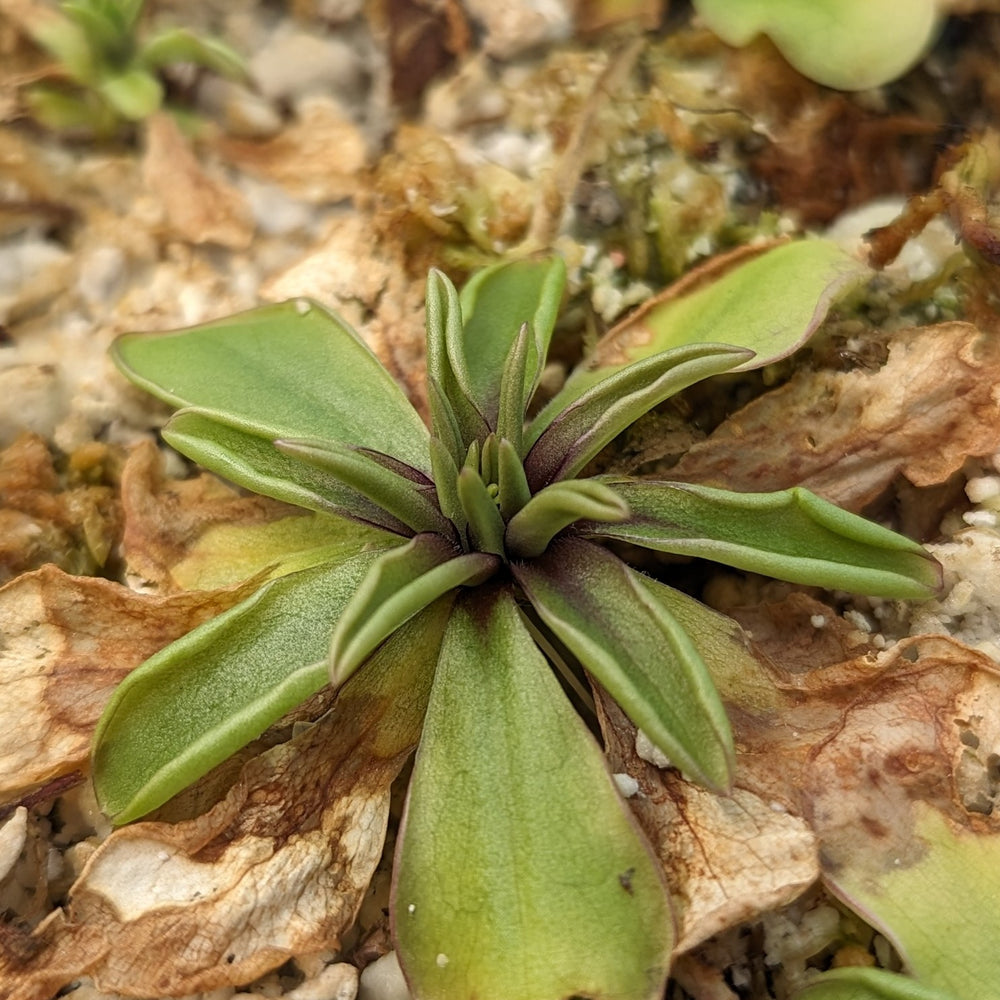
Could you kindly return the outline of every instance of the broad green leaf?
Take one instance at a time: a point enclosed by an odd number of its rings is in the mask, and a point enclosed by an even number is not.
[[[362,579],[383,550],[375,549],[359,554],[341,564],[327,564],[272,580],[243,602],[189,633],[146,661],[121,683],[108,704],[95,731],[92,769],[99,805],[117,823],[126,823],[156,808],[256,737],[281,716],[328,683],[327,657],[331,631]]]
[[[460,554],[455,545],[436,534],[421,534],[405,545],[384,552],[372,565],[347,606],[340,615],[332,636],[328,652],[329,672],[334,683],[340,685],[360,666],[374,649],[415,613],[452,589],[484,580],[494,573],[501,562],[496,556],[480,552]]]
[[[941,587],[941,567],[919,544],[865,519],[845,511],[799,487],[779,492],[746,494],[684,483],[608,479],[601,479],[614,489],[629,506],[633,514],[626,522],[580,525],[583,534],[619,539],[655,550],[700,557],[791,582],[899,599],[925,599],[934,595]]]
[[[508,523],[505,539],[505,545],[512,558],[532,558],[541,554],[557,534],[570,524],[582,519],[600,522],[621,522],[629,516],[629,508],[618,493],[613,489],[594,479],[559,481],[537,492]]]
[[[219,40],[200,36],[187,29],[179,28],[169,30],[157,35],[142,47],[139,57],[140,63],[147,67],[158,68],[175,63],[189,63],[209,69],[218,74],[235,79],[247,78],[247,69],[243,60],[236,52]]]
[[[425,473],[430,473],[426,428],[396,383],[356,333],[326,308],[312,300],[300,299],[245,312],[197,327],[168,333],[128,334],[115,341],[111,356],[126,375],[138,385],[176,407],[190,406],[227,413],[230,423],[266,438],[314,438],[336,441],[388,454]]]
[[[162,432],[163,439],[177,450],[206,468],[252,491],[308,509],[350,518],[407,537],[414,534],[408,526],[328,472],[279,451],[270,440],[224,422],[212,411],[185,409],[174,415]]]
[[[660,593],[670,589],[642,576],[605,549],[583,540],[566,537],[555,540],[540,558],[525,563],[512,563],[512,572],[542,620],[617,701],[636,726],[684,772],[713,789],[726,789],[730,783],[733,753],[731,730],[719,697],[698,648]]]
[[[382,548],[402,543],[399,537],[355,521],[319,513],[302,513],[263,523],[225,522],[211,524],[198,537],[182,560],[171,567],[170,579],[184,590],[209,590],[233,585],[262,573],[274,578],[324,563],[342,562],[368,547]]]
[[[98,89],[102,95],[122,117],[130,121],[141,121],[155,112],[162,105],[164,93],[162,84],[145,69],[132,69],[104,79],[100,82]]]
[[[432,269],[428,276],[426,292],[427,358],[427,379],[433,386],[431,401],[435,435],[450,445],[456,428],[463,450],[486,436],[490,429],[473,395],[464,349],[462,312],[457,291],[447,277],[439,271]]]
[[[959,995],[947,993],[925,986],[906,976],[881,969],[852,967],[843,967],[823,973],[803,989],[794,993],[794,1000],[963,1000]],[[984,996],[977,996],[977,1000],[989,1000]]]
[[[60,88],[39,84],[29,87],[25,92],[25,100],[31,116],[44,127],[57,131],[67,131],[84,130],[98,136],[111,135],[120,121],[110,108],[94,94],[84,92],[79,94],[68,93]]]
[[[932,0],[813,0],[694,0],[700,19],[727,44],[743,47],[759,34],[767,34],[795,68],[817,82],[839,89],[853,91],[879,86],[894,80],[915,65],[929,47],[938,27],[940,4]]]
[[[463,287],[460,297],[464,326],[463,337],[470,393],[491,426],[497,430],[501,411],[501,372],[523,325],[528,324],[531,335],[526,346],[523,380],[523,400],[529,401],[538,383],[545,361],[562,298],[566,277],[565,264],[559,256],[502,263],[478,272]]]
[[[562,1000],[574,996],[621,1000],[652,1000],[662,995],[673,937],[672,921],[660,871],[611,782],[603,755],[568,701],[526,629],[508,592],[495,590],[460,596],[445,634],[411,783],[395,868],[393,923],[399,958],[416,1000],[475,997],[479,1000]]]
[[[898,849],[913,854],[874,870],[868,865],[848,865],[826,876],[836,893],[892,941],[916,982],[955,1000],[1000,1000],[1000,982],[997,943],[1000,939],[1000,911],[994,903],[1000,896],[1000,833],[995,829],[958,827],[927,802],[916,801],[911,804],[914,818],[912,834]],[[886,847],[871,836],[863,851],[878,858]],[[924,1000],[924,994],[913,993],[913,1000]],[[938,993],[929,993],[926,998],[938,1000]],[[899,994],[909,1000],[911,994]]]
[[[707,343],[682,347],[636,362],[593,386],[551,420],[532,445],[523,462],[529,484],[536,491],[555,481],[574,477],[618,434],[645,413],[671,396],[694,383],[740,366],[750,355],[747,350],[716,343]]]
[[[835,300],[859,285],[871,272],[829,240],[809,239],[780,245],[730,270],[710,282],[675,294],[668,288],[665,298],[653,300],[602,339],[593,358],[571,374],[564,387],[530,424],[530,441],[534,441],[553,418],[591,387],[604,381],[624,366],[674,348],[707,343],[727,344],[754,352],[736,370],[759,368],[792,353],[815,332]]]
[[[411,529],[416,533],[433,531],[446,535],[454,535],[453,529],[433,499],[434,488],[429,479],[425,485],[378,461],[363,450],[333,442],[292,440],[281,440],[275,443],[279,451],[330,473],[337,479],[360,493]]]

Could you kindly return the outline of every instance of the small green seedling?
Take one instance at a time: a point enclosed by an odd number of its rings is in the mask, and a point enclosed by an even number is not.
[[[165,94],[158,72],[167,65],[187,63],[236,79],[247,76],[242,59],[225,44],[179,27],[161,32],[146,41],[139,41],[139,24],[145,0],[61,0],[59,14],[38,18],[28,27],[35,41],[58,61],[67,81],[38,83],[27,89],[26,100],[32,116],[43,125],[61,131],[83,131],[101,138],[115,134],[123,122],[142,121],[162,106]]]
[[[415,997],[443,1000],[553,1000],[575,996],[643,999],[661,996],[673,943],[671,908],[656,861],[616,790],[598,745],[566,695],[569,688],[586,703],[583,670],[605,687],[657,747],[684,773],[723,794],[730,784],[734,751],[729,722],[712,679],[741,643],[734,624],[686,595],[635,570],[603,543],[614,540],[685,556],[699,556],[798,582],[901,598],[927,598],[939,587],[939,567],[917,544],[798,489],[748,496],[686,483],[579,476],[599,451],[646,411],[701,379],[770,361],[740,346],[686,342],[606,373],[572,398],[526,418],[546,357],[565,281],[562,261],[532,259],[498,266],[476,275],[459,295],[444,275],[432,271],[427,284],[427,389],[430,430],[357,334],[315,301],[291,301],[175,333],[124,336],[114,346],[115,361],[132,380],[179,409],[162,433],[177,450],[249,489],[328,515],[332,534],[352,518],[359,538],[353,551],[331,546],[308,566],[270,580],[252,597],[163,650],[133,672],[116,691],[95,733],[93,776],[101,807],[119,824],[142,816],[196,780],[328,682],[343,685],[390,636],[412,636],[412,655],[393,667],[415,677],[434,672],[396,856],[391,920],[398,956]]]
[[[767,0],[694,0],[694,6],[703,22],[727,44],[743,47],[761,33],[768,36],[792,65],[804,75],[830,87],[850,91],[866,89],[888,83],[910,70],[928,50],[938,30],[940,0]]]

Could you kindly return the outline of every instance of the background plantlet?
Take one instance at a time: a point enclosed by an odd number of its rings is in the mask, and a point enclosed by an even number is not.
[[[507,263],[478,274],[459,294],[444,275],[432,271],[427,283],[427,391],[432,419],[429,430],[357,334],[317,303],[300,299],[172,334],[128,335],[115,346],[115,361],[132,380],[178,408],[163,437],[181,452],[247,488],[328,515],[328,543],[282,567],[252,597],[150,658],[117,689],[96,732],[92,770],[100,804],[118,824],[142,816],[200,777],[329,681],[358,691],[387,671],[406,674],[427,705],[394,866],[393,931],[401,964],[416,997],[533,1000],[577,996],[659,997],[674,944],[670,906],[657,864],[612,782],[600,750],[567,698],[549,662],[580,692],[583,667],[684,774],[723,793],[730,784],[734,753],[729,723],[711,676],[743,643],[735,624],[682,593],[636,571],[600,543],[612,538],[664,552],[699,556],[790,580],[899,598],[927,598],[939,586],[939,568],[918,545],[799,489],[747,496],[690,484],[578,475],[614,437],[651,408],[703,378],[767,363],[793,346],[787,339],[762,356],[738,344],[684,342],[596,377],[526,421],[547,353],[564,286],[564,265],[557,259]],[[344,546],[346,518],[353,522],[353,546]],[[379,656],[388,639],[399,655]]]
[[[62,0],[59,14],[38,15],[28,27],[35,41],[58,61],[67,81],[37,83],[27,90],[26,99],[31,115],[43,125],[58,130],[82,130],[103,138],[114,134],[123,123],[142,121],[162,106],[165,92],[158,72],[170,64],[187,63],[233,78],[243,78],[247,73],[240,57],[225,44],[183,28],[168,29],[142,42],[139,37],[144,0]]]

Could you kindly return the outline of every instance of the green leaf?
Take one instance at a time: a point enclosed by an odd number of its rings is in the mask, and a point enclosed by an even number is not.
[[[564,387],[531,423],[530,440],[534,441],[553,418],[591,387],[604,381],[624,366],[674,348],[707,343],[727,344],[754,352],[736,370],[756,369],[791,354],[815,332],[834,301],[859,285],[871,272],[829,240],[810,239],[783,244],[731,269],[708,284],[697,284],[692,291],[676,293],[668,289],[666,298],[654,300],[604,337],[593,359],[573,372]]]
[[[86,85],[94,83],[97,78],[97,68],[95,62],[94,53],[87,35],[79,25],[63,17],[53,16],[40,18],[29,22],[28,26],[32,39],[58,61],[74,81]]]
[[[98,136],[105,136],[113,134],[120,121],[109,106],[95,94],[87,92],[69,93],[57,87],[39,84],[29,87],[25,92],[25,100],[31,116],[42,125],[55,131],[70,131],[83,130]]]
[[[454,534],[454,529],[433,500],[434,486],[428,478],[422,483],[383,464],[363,450],[332,442],[292,440],[279,440],[274,445],[283,453],[331,473],[334,477],[363,495],[411,529],[414,533],[435,532],[448,536]]]
[[[331,629],[382,549],[361,552],[340,564],[326,564],[273,580],[238,605],[187,634],[146,661],[118,685],[95,731],[92,770],[99,805],[117,823],[125,823],[153,810],[262,733],[272,723],[328,683],[327,659]]]
[[[930,46],[940,21],[936,0],[794,0],[695,0],[695,7],[704,23],[729,45],[744,46],[760,33],[767,34],[795,68],[817,82],[836,88],[853,91],[879,86],[896,79],[916,64]]]
[[[82,30],[94,55],[98,56],[99,61],[109,66],[121,66],[127,58],[131,41],[130,33],[120,12],[115,9],[113,5],[102,5],[79,0],[64,0],[60,4],[60,10]]]
[[[229,425],[212,411],[186,409],[180,411],[167,423],[162,433],[163,439],[178,451],[199,464],[252,491],[308,509],[350,518],[407,537],[414,533],[408,526],[328,472],[280,452],[269,439]]]
[[[903,975],[880,969],[851,967],[845,967],[831,970],[820,975],[803,989],[794,993],[794,1000],[963,1000],[957,995],[924,986],[914,980]],[[978,1000],[989,1000],[984,996]]]
[[[504,524],[498,507],[479,474],[468,467],[464,467],[459,473],[457,480],[458,495],[467,524],[471,540],[478,550],[500,556],[504,555]]]
[[[468,391],[492,428],[499,430],[498,422],[501,418],[501,373],[524,324],[528,324],[531,334],[526,347],[522,395],[525,402],[529,401],[538,383],[545,361],[562,298],[566,277],[565,264],[559,256],[502,263],[478,272],[463,287],[460,298],[461,310],[464,317],[463,354],[466,360]]]
[[[142,46],[138,59],[141,65],[154,69],[177,63],[188,63],[203,67],[230,79],[246,79],[248,74],[245,62],[234,50],[217,39],[200,36],[187,29],[179,28],[162,32]]]
[[[565,537],[555,540],[541,557],[527,563],[511,563],[512,572],[543,621],[618,702],[631,719],[684,773],[714,789],[725,790],[729,786],[734,751],[729,724],[713,683],[697,647],[660,593],[670,589],[638,574],[610,552],[584,540]]]
[[[524,559],[536,557],[542,553],[557,534],[570,524],[582,519],[600,522],[620,522],[629,516],[629,507],[615,490],[594,479],[559,481],[537,492],[508,523],[505,539],[506,548],[512,558]]]
[[[499,509],[504,520],[512,517],[525,506],[532,497],[520,457],[516,448],[508,439],[500,438],[498,446],[497,462],[498,468],[498,491]]]
[[[919,544],[863,518],[849,513],[799,487],[779,492],[746,494],[684,483],[606,479],[600,480],[613,488],[633,511],[628,521],[612,524],[582,524],[579,529],[587,535],[618,539],[660,551],[700,557],[791,582],[899,599],[927,599],[940,590],[942,568]]]
[[[333,684],[341,684],[361,665],[372,651],[410,617],[450,590],[487,579],[501,565],[498,557],[482,552],[459,554],[455,546],[439,535],[421,534],[405,545],[385,552],[373,564],[339,619],[331,639],[328,661]]]
[[[463,450],[488,435],[490,429],[473,396],[463,341],[462,312],[457,292],[451,282],[442,272],[432,269],[428,276],[426,292],[427,358],[427,378],[433,385],[432,411],[435,435],[447,443],[451,442],[456,427]]]
[[[555,481],[574,477],[618,434],[649,410],[686,387],[706,378],[738,367],[750,357],[748,350],[715,343],[677,348],[632,364],[590,388],[550,421],[531,446],[523,464],[528,480],[534,492]]]
[[[509,441],[519,459],[522,453],[524,423],[528,398],[525,382],[530,338],[530,331],[527,324],[523,324],[518,335],[513,342],[504,364],[500,380],[498,412],[494,423],[498,439]]]
[[[652,1000],[662,995],[672,944],[672,920],[659,869],[612,784],[602,753],[569,703],[524,626],[507,591],[463,595],[456,604],[444,638],[411,782],[395,870],[393,928],[400,962],[416,999],[474,997],[478,1000],[561,1000],[573,996],[630,1000]]]
[[[134,69],[103,79],[98,86],[99,92],[122,117],[130,121],[140,121],[150,116],[161,106],[164,94],[163,88],[159,81],[144,69]]]
[[[193,328],[168,333],[124,335],[113,344],[112,357],[125,374],[138,385],[176,407],[188,406],[223,412],[231,424],[271,440],[305,438],[332,440],[388,454],[425,473],[430,473],[426,428],[396,383],[356,333],[329,310],[312,300],[300,299],[249,311]]]

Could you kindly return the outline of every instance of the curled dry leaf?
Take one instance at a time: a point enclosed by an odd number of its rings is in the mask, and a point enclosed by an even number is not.
[[[124,519],[123,553],[130,571],[167,592],[183,589],[206,589],[238,582],[258,572],[267,565],[267,556],[256,553],[250,539],[265,533],[268,526],[284,520],[311,521],[294,508],[262,496],[241,494],[208,472],[186,481],[166,477],[162,455],[151,440],[142,442],[130,454],[122,471],[121,490]],[[226,552],[217,544],[227,525],[240,532],[239,545],[232,544]]]
[[[178,824],[147,822],[119,829],[94,853],[71,891],[68,913],[55,912],[29,937],[8,929],[0,940],[0,978],[18,1000],[41,1000],[75,976],[90,974],[101,989],[136,997],[183,995],[248,982],[292,957],[336,948],[344,931],[351,926],[381,854],[388,815],[390,785],[417,741],[430,687],[430,668],[447,608],[441,604],[424,613],[416,652],[428,670],[405,673],[398,669],[401,650],[414,651],[413,633],[392,638],[377,656],[343,688],[332,710],[288,743],[274,747],[248,762],[228,795],[205,814]]]
[[[899,472],[917,487],[942,483],[970,457],[992,454],[1000,447],[1000,401],[994,387],[1000,379],[1000,345],[994,335],[961,321],[903,331],[890,344],[888,362],[876,372],[801,371],[784,386],[757,399],[724,422],[707,440],[698,444],[671,470],[671,478],[720,486],[741,491],[770,491],[800,485],[847,509],[857,511],[876,498]]]
[[[3,696],[0,700],[0,802],[11,802],[46,783],[86,770],[93,730],[109,695],[129,671],[162,647],[246,597],[257,584],[256,580],[232,589],[164,597],[137,594],[105,579],[71,577],[50,564],[36,571],[23,574],[0,589],[0,631],[6,637],[0,655]]]
[[[662,770],[640,758],[636,751],[636,731],[624,714],[602,690],[597,699],[608,758],[614,772],[627,773],[639,783],[639,793],[629,801],[665,872],[679,926],[675,954],[686,952],[714,934],[772,908],[789,903],[819,877],[817,839],[803,819],[775,809],[751,790],[736,788],[729,797],[719,796],[680,778],[676,772]]]
[[[276,184],[294,197],[316,204],[337,201],[354,196],[358,192],[360,175],[367,165],[368,145],[361,130],[333,100],[315,97],[300,102],[296,120],[274,137],[260,143],[223,136],[216,139],[216,147],[222,156],[239,169]]]
[[[173,236],[195,244],[212,243],[233,249],[242,249],[250,245],[253,234],[253,225],[248,206],[240,193],[224,181],[211,176],[199,162],[172,117],[164,112],[159,112],[146,119],[147,147],[143,163],[143,176],[146,187],[159,199],[167,226]]]

